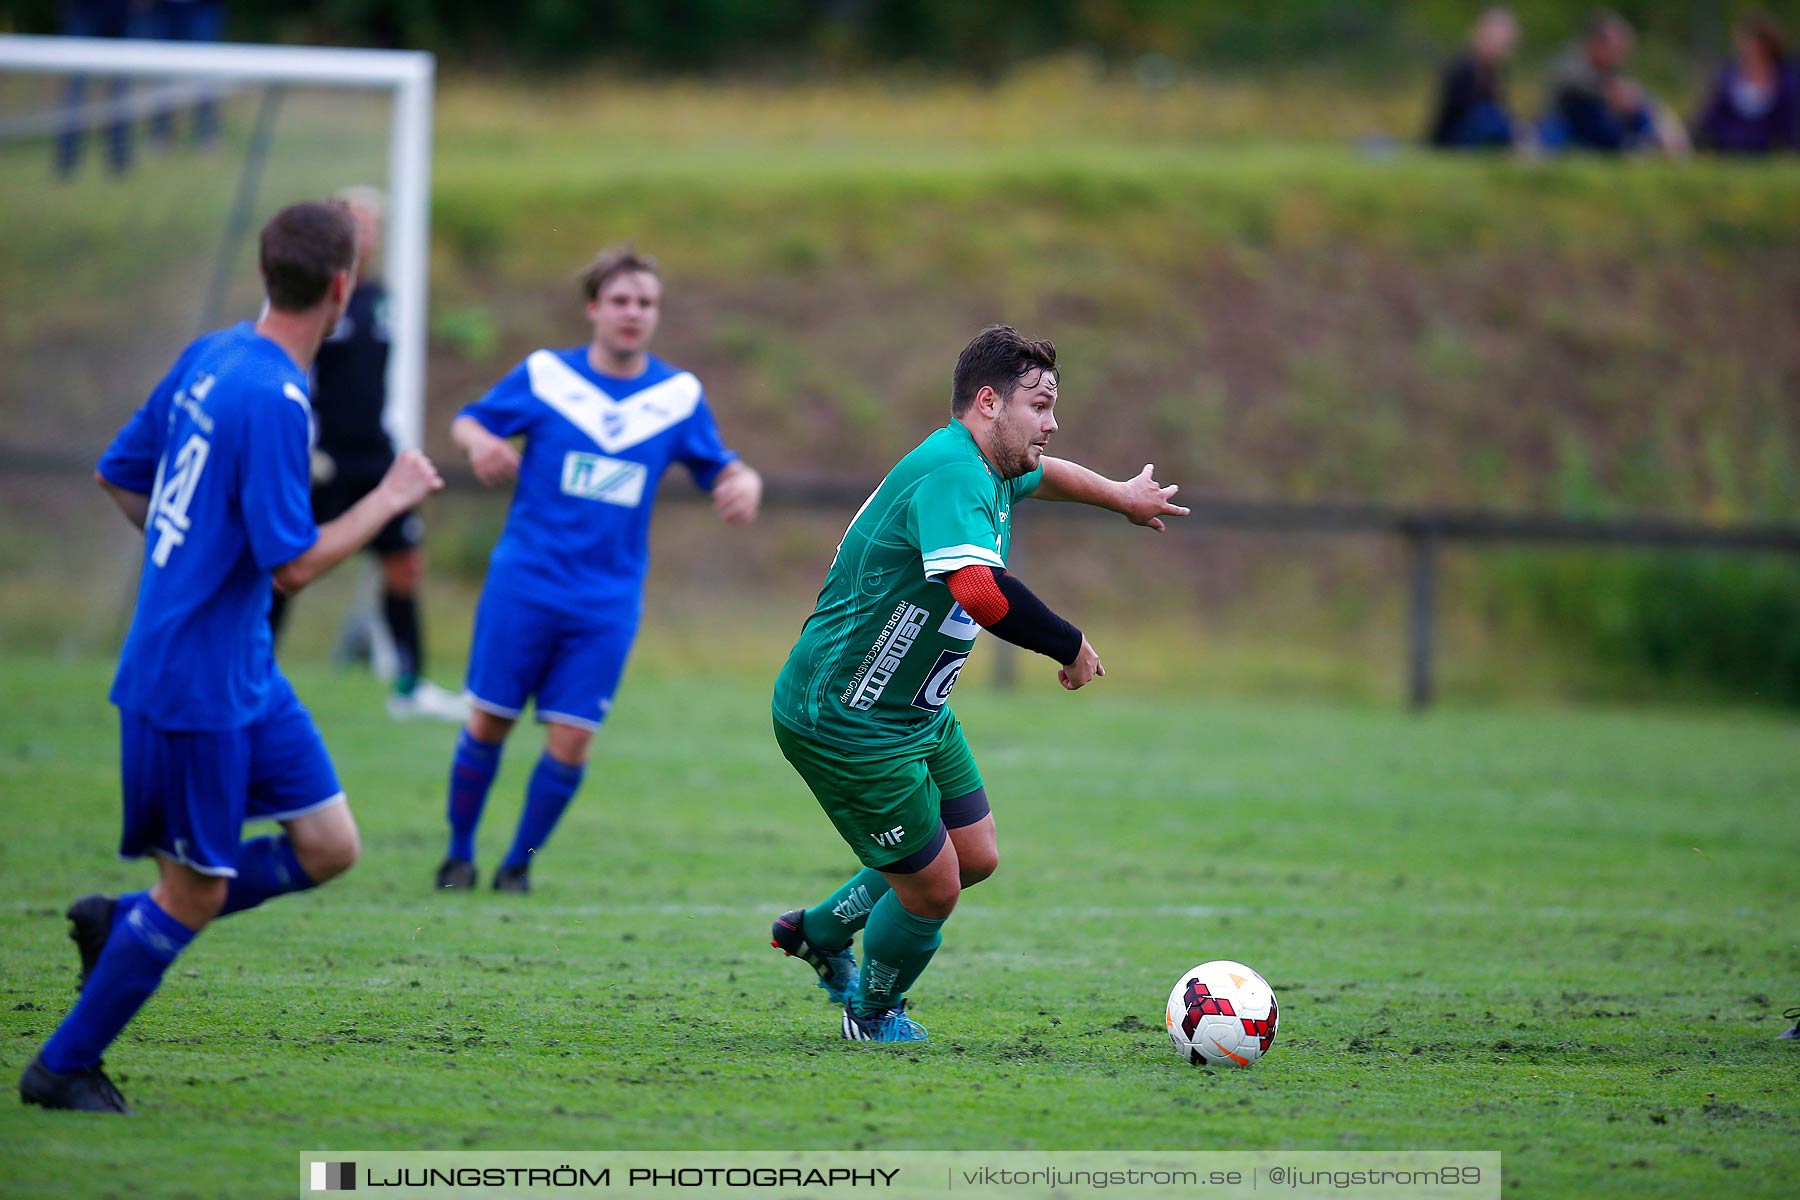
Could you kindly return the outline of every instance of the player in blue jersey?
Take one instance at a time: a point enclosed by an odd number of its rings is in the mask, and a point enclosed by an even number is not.
[[[272,585],[292,593],[355,552],[391,520],[443,485],[431,463],[415,451],[400,455],[377,488],[335,521],[316,527],[310,507],[308,366],[354,290],[354,226],[342,205],[307,203],[283,208],[260,233],[260,263],[269,301],[261,318],[204,336],[189,347],[107,448],[98,466],[98,480],[146,537],[139,593],[110,697],[120,710],[123,809],[122,858],[156,857],[158,880],[147,892],[78,899],[68,913],[82,962],[81,998],[20,1077],[23,1101],[49,1108],[124,1113],[130,1110],[101,1067],[101,1055],[155,991],[169,966],[209,921],[315,885],[346,871],[360,854],[357,830],[328,754],[309,715],[275,665],[267,616]],[[277,820],[280,834],[241,840],[247,820]]]
[[[390,335],[388,325],[389,291],[372,269],[381,250],[384,201],[380,192],[362,187],[345,189],[335,197],[349,208],[358,230],[357,287],[338,326],[325,338],[313,366],[313,513],[320,524],[336,518],[377,485],[396,455],[386,424]],[[379,619],[362,628],[383,632],[391,649],[392,685],[386,709],[396,719],[431,718],[461,725],[469,714],[465,701],[426,678],[419,592],[424,572],[423,522],[418,513],[406,513],[383,528],[367,547],[379,561],[380,582]],[[288,604],[278,592],[269,613],[278,642]],[[378,665],[382,655],[370,653]]]
[[[507,737],[529,700],[548,729],[545,751],[535,766],[512,847],[492,879],[495,891],[529,892],[529,870],[580,785],[593,734],[607,713],[640,619],[652,504],[663,472],[679,462],[712,497],[717,514],[730,525],[752,522],[760,504],[762,480],[723,443],[697,378],[647,353],[659,321],[662,287],[654,260],[621,247],[600,254],[582,275],[593,339],[586,346],[537,350],[455,419],[451,432],[485,486],[518,481],[503,533],[494,549],[474,625],[467,684],[473,712],[455,747],[448,795],[449,849],[436,877],[442,890],[475,887],[474,837]],[[524,437],[523,454],[507,439]]]

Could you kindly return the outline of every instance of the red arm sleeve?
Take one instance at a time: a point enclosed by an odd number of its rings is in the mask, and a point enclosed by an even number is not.
[[[1010,606],[996,579],[996,573],[990,566],[974,564],[959,569],[951,574],[947,582],[953,598],[976,623],[984,627],[990,627],[1006,616]]]

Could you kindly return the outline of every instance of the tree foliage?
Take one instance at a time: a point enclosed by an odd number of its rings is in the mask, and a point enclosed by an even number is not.
[[[1258,0],[856,0],[510,0],[267,0],[229,6],[232,39],[422,48],[476,63],[563,67],[601,63],[651,70],[726,71],[749,68],[797,73],[875,65],[915,65],[990,76],[1017,61],[1048,53],[1082,51],[1118,61],[1154,54],[1182,64],[1255,69],[1319,62],[1378,67],[1441,53],[1460,40],[1477,6],[1457,0],[1287,0],[1277,5]],[[1670,54],[1706,58],[1725,52],[1729,20],[1753,6],[1734,0],[1621,0],[1613,6],[1633,20],[1649,43]],[[1530,48],[1542,53],[1576,34],[1593,6],[1590,0],[1516,0]],[[9,23],[20,32],[56,31],[58,0],[19,0]],[[1800,0],[1778,0],[1758,6],[1800,29]]]

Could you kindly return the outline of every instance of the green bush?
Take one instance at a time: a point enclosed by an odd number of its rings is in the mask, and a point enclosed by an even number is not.
[[[1606,670],[1658,684],[1696,687],[1745,700],[1800,706],[1800,557],[1748,557],[1712,554],[1583,553],[1521,552],[1505,556],[1498,569],[1501,586],[1552,639]]]

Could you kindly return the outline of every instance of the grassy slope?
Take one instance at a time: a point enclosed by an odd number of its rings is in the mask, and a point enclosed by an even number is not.
[[[340,885],[219,926],[183,963],[111,1059],[144,1116],[110,1127],[0,1105],[10,1195],[211,1194],[284,1191],[300,1147],[1342,1147],[1499,1148],[1523,1196],[1778,1194],[1800,1118],[1791,1084],[1793,1046],[1769,1041],[1800,980],[1791,909],[1799,763],[1791,725],[1762,718],[1443,712],[1424,722],[1372,711],[1231,705],[1106,688],[1071,698],[1034,685],[1008,699],[972,689],[959,704],[1000,809],[1006,860],[999,877],[971,894],[917,999],[935,1044],[894,1054],[857,1052],[833,1043],[830,1014],[800,970],[762,947],[766,917],[834,884],[848,859],[771,745],[760,682],[638,674],[607,733],[586,791],[524,900],[429,896],[448,732],[381,722],[368,684],[302,669],[298,682],[326,730],[366,832],[366,862]],[[0,789],[18,802],[0,856],[11,915],[0,927],[0,1069],[14,1073],[70,1000],[73,960],[56,913],[75,892],[141,880],[143,870],[109,861],[116,800],[103,664],[10,659],[0,701],[14,716],[0,745]],[[1242,957],[1268,974],[1283,1000],[1282,1040],[1252,1073],[1200,1075],[1173,1058],[1154,1017],[1177,971],[1212,956]],[[490,865],[504,845],[533,745],[512,748],[481,846]]]
[[[450,76],[440,95],[434,202],[432,440],[442,454],[447,415],[533,347],[584,336],[569,274],[599,243],[634,236],[669,266],[669,313],[658,348],[704,377],[730,440],[771,472],[876,476],[942,416],[946,368],[972,328],[999,318],[1056,336],[1067,367],[1059,451],[1122,474],[1150,459],[1189,491],[1593,511],[1660,510],[1719,520],[1800,517],[1800,427],[1791,404],[1800,351],[1790,325],[1800,288],[1800,163],[1501,162],[1352,148],[1360,132],[1410,129],[1423,101],[1416,87],[1359,93],[1313,81],[1183,83],[1160,92],[1100,79],[1065,61],[1025,71],[993,89],[889,79],[839,85],[710,87],[594,79],[524,85]],[[192,328],[191,312],[234,181],[232,156],[148,158],[125,189],[94,173],[60,189],[42,179],[42,146],[0,150],[0,216],[20,204],[32,236],[0,240],[0,276],[55,281],[0,301],[0,406],[10,441],[94,451]],[[1020,562],[1040,588],[1076,613],[1154,615],[1205,650],[1207,677],[1261,691],[1265,665],[1285,659],[1278,691],[1392,695],[1405,566],[1390,546],[1367,541],[1211,537],[1156,547],[1024,545]],[[106,647],[125,583],[55,553],[66,542],[114,545],[116,519],[82,482],[52,500],[38,481],[1,480],[0,637],[7,646]],[[1449,695],[1665,695],[1666,679],[1628,677],[1551,645],[1487,555],[1457,553],[1443,594]],[[684,576],[669,597],[733,595],[733,619],[785,625],[827,562],[844,514],[784,514],[747,533],[730,562]],[[292,96],[283,110],[265,201],[365,179],[380,160],[382,128],[362,102]],[[478,580],[498,517],[487,496],[433,506],[433,559],[448,594]],[[672,545],[666,514],[657,534],[664,561],[701,561],[718,540]],[[1220,655],[1231,641],[1250,648],[1234,666]],[[71,616],[61,595],[96,597]]]
[[[1189,81],[1157,91],[1092,76],[1077,62],[1050,62],[991,88],[896,81],[782,87],[631,83],[599,78],[520,86],[452,76],[442,90],[435,153],[433,425],[534,345],[582,336],[568,278],[597,244],[630,236],[660,254],[671,269],[670,315],[661,348],[702,372],[745,449],[781,471],[879,470],[940,412],[945,366],[972,326],[997,318],[1053,333],[1066,349],[1071,450],[1121,467],[1151,444],[1193,485],[1219,491],[1537,506],[1613,503],[1722,517],[1800,513],[1800,432],[1786,403],[1800,352],[1786,325],[1800,277],[1800,163],[1522,163],[1350,148],[1362,131],[1411,129],[1424,100],[1417,87],[1358,93],[1315,81]],[[171,255],[171,246],[210,246],[235,183],[232,156],[148,159],[126,190],[96,175],[56,188],[28,144],[0,159],[20,185],[0,201],[24,206],[34,235],[0,246],[0,266],[11,279],[55,278],[30,305],[8,304],[1,338],[20,363],[0,388],[14,440],[67,441],[141,386],[159,347],[192,324],[166,297],[199,288],[207,254]],[[380,158],[380,125],[367,105],[297,96],[285,105],[263,194],[268,203],[368,174]],[[80,353],[82,330],[107,327],[116,353]]]

